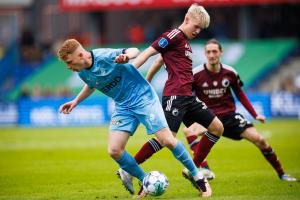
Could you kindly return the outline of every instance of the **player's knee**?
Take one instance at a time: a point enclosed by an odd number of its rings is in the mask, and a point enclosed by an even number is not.
[[[224,131],[224,128],[222,122],[216,117],[213,121],[208,128],[208,131],[213,134],[220,137],[220,135],[221,137]]]
[[[108,154],[114,159],[119,159],[121,156],[123,152],[123,150],[119,148],[109,148],[108,150]]]
[[[190,128],[184,127],[183,131],[185,135],[185,136],[189,136],[193,135],[193,132]]]
[[[170,149],[173,149],[176,145],[176,139],[173,137],[165,137],[161,139],[159,140],[161,141],[159,141],[161,145],[166,147]]]
[[[262,148],[266,148],[268,145],[266,139],[262,136],[260,135],[257,141],[258,146]]]

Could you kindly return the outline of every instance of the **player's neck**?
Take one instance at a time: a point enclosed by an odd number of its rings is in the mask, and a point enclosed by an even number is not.
[[[92,67],[93,62],[92,53],[87,51],[84,53],[84,55],[86,64],[86,68],[89,69]]]
[[[207,63],[207,69],[212,72],[216,73],[220,72],[221,68],[221,67],[220,63],[213,65]]]

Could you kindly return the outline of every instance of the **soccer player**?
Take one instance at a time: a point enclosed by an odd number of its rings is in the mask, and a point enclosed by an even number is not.
[[[137,48],[119,49],[113,49],[101,48],[90,51],[85,50],[77,40],[73,39],[67,39],[62,45],[58,51],[58,57],[67,65],[68,69],[79,73],[79,77],[86,83],[80,93],[72,100],[60,106],[59,111],[67,115],[82,101],[90,95],[97,89],[115,101],[115,109],[111,118],[108,146],[108,152],[124,171],[137,178],[142,182],[145,175],[145,173],[137,163],[133,157],[126,152],[125,147],[130,136],[132,136],[140,123],[145,126],[148,134],[154,134],[160,143],[170,149],[176,159],[178,159],[185,167],[189,169],[195,181],[203,192],[202,196],[211,196],[211,191],[209,186],[205,181],[202,174],[198,171],[189,154],[181,142],[176,140],[169,129],[158,97],[154,90],[132,64],[126,63],[131,59],[137,56],[139,52]],[[141,190],[139,198],[147,195]]]
[[[242,89],[243,83],[238,74],[231,66],[221,63],[221,57],[223,53],[221,44],[217,40],[213,39],[207,42],[205,46],[205,54],[207,61],[205,64],[194,68],[194,89],[197,97],[206,103],[209,108],[213,110],[216,115],[220,118],[224,126],[224,131],[223,136],[235,140],[245,139],[254,144],[258,148],[259,148],[263,155],[277,173],[280,179],[286,181],[296,181],[296,179],[285,173],[273,149],[262,135],[260,135],[252,123],[248,122],[241,114],[237,113],[233,96],[231,91],[232,90],[242,104],[253,117],[255,119],[263,123],[265,122],[265,117],[256,113],[256,112]],[[186,137],[191,149],[195,152],[200,144],[197,140],[197,136],[206,131],[203,127],[196,123],[184,130]],[[197,167],[209,168],[207,162],[203,162],[202,164],[197,163]]]
[[[201,164],[221,135],[223,131],[223,126],[221,122],[211,111],[207,109],[206,105],[193,95],[192,88],[193,80],[194,82],[192,71],[192,57],[191,59],[192,50],[189,41],[197,36],[201,30],[207,28],[210,22],[210,18],[206,10],[201,6],[197,4],[192,4],[186,14],[183,22],[179,27],[164,33],[155,41],[133,61],[133,65],[138,68],[145,63],[148,58],[156,54],[160,53],[162,58],[157,62],[164,62],[168,73],[168,79],[164,87],[162,101],[164,112],[169,126],[174,135],[176,135],[183,120],[186,126],[190,126],[195,122],[202,124],[208,130],[201,139],[199,147],[195,153],[193,161],[197,164]],[[161,143],[155,138],[153,138],[143,145],[143,146],[135,156],[136,161],[140,164],[162,148]],[[187,171],[187,178],[197,187],[190,173]],[[126,175],[122,174],[122,170],[118,170],[123,182],[131,182],[123,179]],[[148,72],[149,77],[153,76],[154,71],[150,70]]]

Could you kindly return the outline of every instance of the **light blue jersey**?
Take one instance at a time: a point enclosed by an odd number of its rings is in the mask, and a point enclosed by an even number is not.
[[[80,71],[79,74],[80,78],[91,88],[95,88],[111,98],[115,101],[116,105],[115,111],[112,116],[111,125],[111,130],[119,130],[128,132],[133,134],[140,121],[146,126],[148,134],[151,134],[167,126],[167,123],[164,117],[164,114],[157,95],[154,90],[150,85],[137,70],[135,67],[128,63],[124,64],[119,64],[114,62],[116,57],[123,52],[123,49],[107,49],[101,48],[92,50],[92,64],[91,68]]]

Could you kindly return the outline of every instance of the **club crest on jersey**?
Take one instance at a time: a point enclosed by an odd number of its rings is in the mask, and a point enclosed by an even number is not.
[[[168,43],[167,39],[163,38],[161,38],[158,43],[158,44],[161,48],[165,48],[168,44]]]
[[[229,85],[229,80],[225,78],[225,79],[222,80],[222,86],[224,87],[228,87]]]
[[[174,116],[178,116],[179,112],[177,108],[174,108],[172,111],[172,115]]]

